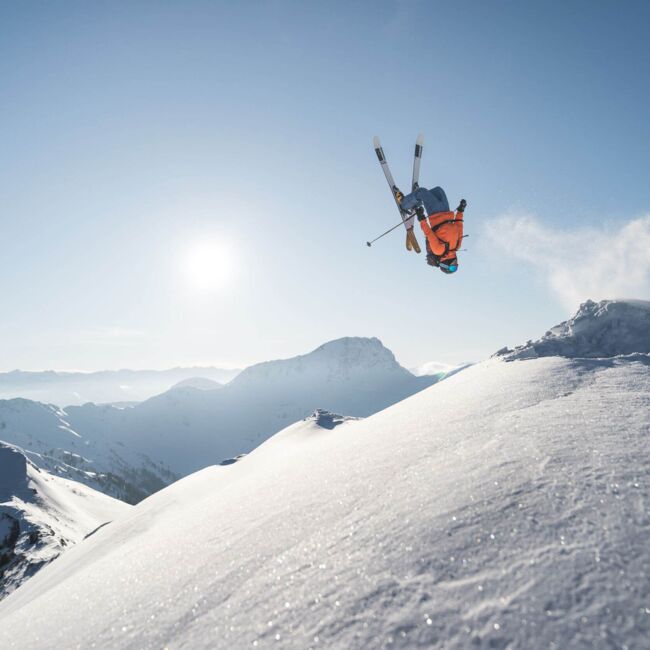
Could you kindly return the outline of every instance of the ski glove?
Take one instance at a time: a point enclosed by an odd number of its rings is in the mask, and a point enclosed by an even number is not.
[[[421,222],[426,219],[426,216],[422,207],[418,206],[416,209],[416,214],[419,222]]]
[[[457,212],[459,212],[463,213],[465,208],[467,205],[467,203],[465,199],[462,199],[457,209]]]

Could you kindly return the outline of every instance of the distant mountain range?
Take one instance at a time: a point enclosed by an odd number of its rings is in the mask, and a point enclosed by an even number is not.
[[[398,363],[393,355],[377,338],[344,338],[324,344],[309,354],[288,359],[261,363],[247,368],[228,384],[217,390],[205,390],[189,387],[178,387],[126,410],[91,404],[66,408],[66,415],[73,429],[95,439],[128,444],[131,449],[160,461],[173,472],[180,476],[251,450],[279,430],[321,408],[351,416],[367,416],[389,406],[438,381],[438,377],[416,377]]]
[[[80,405],[88,402],[101,403],[133,403],[142,401],[167,390],[177,383],[187,380],[199,378],[225,384],[236,376],[241,370],[210,367],[180,367],[166,370],[124,370],[91,372],[87,373],[50,371],[34,372],[16,370],[9,372],[0,373],[0,399],[8,399],[20,397],[64,407],[70,405]]]
[[[323,345],[308,354],[289,359],[266,362],[249,367],[224,386],[208,378],[187,377],[162,394],[130,407],[90,403],[62,408],[24,399],[0,400],[0,439],[20,447],[37,466],[74,479],[132,503],[191,472],[249,452],[275,432],[321,408],[351,416],[368,416],[438,381],[438,377],[416,377],[399,364],[392,353],[375,338],[343,338]]]

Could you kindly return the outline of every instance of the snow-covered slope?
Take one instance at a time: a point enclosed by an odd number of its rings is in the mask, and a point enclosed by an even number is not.
[[[90,404],[66,408],[66,416],[74,429],[94,439],[120,441],[137,451],[163,461],[175,474],[184,475],[204,467],[252,450],[271,435],[320,408],[352,416],[368,416],[436,382],[438,377],[415,377],[399,364],[392,353],[375,338],[345,338],[327,343],[310,353],[290,359],[267,362],[249,367],[228,384],[219,390],[174,389],[129,409],[118,409]]]
[[[154,462],[145,451],[137,451],[128,445],[128,441],[89,436],[74,429],[69,422],[66,412],[55,406],[23,399],[0,400],[0,440],[20,447],[34,464],[54,474],[75,480],[117,498],[134,503],[175,480],[176,476],[159,462]],[[126,409],[102,406],[96,408],[99,416],[108,408],[118,422]]]
[[[505,348],[496,354],[510,360],[553,356],[594,358],[643,353],[650,353],[650,302],[638,300],[605,300],[598,303],[589,300],[581,305],[577,313],[570,319],[551,329],[539,340],[529,342],[512,350]]]
[[[0,647],[20,649],[73,647],[225,649],[259,647],[306,648],[643,648],[650,637],[650,445],[650,368],[648,355],[630,358],[590,359],[544,358],[507,364],[498,358],[474,366],[371,417],[325,429],[313,418],[288,427],[234,465],[206,468],[157,493],[53,563],[0,604]]]
[[[176,368],[165,370],[126,370],[91,372],[62,372],[50,371],[36,372],[16,371],[0,373],[0,399],[25,398],[61,406],[78,405],[89,402],[102,403],[115,403],[138,402],[164,392],[180,381],[191,378],[202,378],[222,383],[230,381],[240,370],[209,367],[195,368]]]
[[[47,472],[39,469],[15,448],[0,443],[0,598],[13,591],[29,577],[100,526],[127,512],[130,506],[78,483],[51,475]]]

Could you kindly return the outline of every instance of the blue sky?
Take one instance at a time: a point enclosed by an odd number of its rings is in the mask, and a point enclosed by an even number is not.
[[[2,235],[0,369],[156,367],[195,363],[241,365],[305,352],[330,339],[348,335],[379,336],[406,366],[430,360],[449,362],[483,358],[502,346],[523,342],[571,314],[580,299],[628,296],[649,298],[645,246],[650,189],[646,176],[650,161],[648,3],[582,2],[25,2],[0,2],[0,223]],[[399,185],[409,183],[413,140],[421,130],[426,136],[421,182],[445,187],[452,203],[465,196],[467,244],[459,273],[449,278],[427,267],[423,258],[407,253],[399,229],[369,250],[363,243],[395,223],[397,215],[370,143],[379,134]],[[234,270],[219,289],[199,291],[188,279],[183,260],[204,240],[227,248]],[[638,244],[627,273],[627,241]]]

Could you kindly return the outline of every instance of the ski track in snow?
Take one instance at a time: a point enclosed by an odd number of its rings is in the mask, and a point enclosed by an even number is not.
[[[529,361],[481,363],[365,420],[346,422],[328,431],[307,420],[288,427],[232,466],[207,468],[150,497],[109,526],[101,528],[0,603],[0,647],[5,648],[389,648],[645,648],[650,637],[650,484],[650,368],[640,359],[591,361],[545,358]]]

